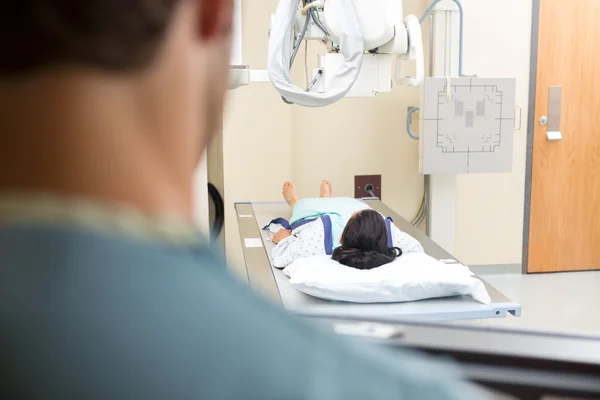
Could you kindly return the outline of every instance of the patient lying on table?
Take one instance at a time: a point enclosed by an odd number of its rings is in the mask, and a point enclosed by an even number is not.
[[[272,241],[277,245],[273,250],[273,263],[275,268],[284,268],[299,258],[310,257],[316,255],[331,255],[333,259],[347,266],[359,269],[372,269],[391,262],[403,254],[414,252],[424,252],[420,243],[414,238],[398,229],[390,219],[373,210],[362,201],[350,198],[333,198],[331,183],[326,180],[321,183],[319,198],[300,199],[297,195],[295,185],[290,182],[284,182],[282,196],[293,209],[293,216],[289,222],[282,219],[275,220],[270,225],[278,224],[283,227],[274,234]]]

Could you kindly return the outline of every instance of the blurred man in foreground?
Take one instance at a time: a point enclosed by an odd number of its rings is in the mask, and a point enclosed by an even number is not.
[[[148,399],[153,398],[241,399],[467,399],[477,395],[449,370],[411,354],[391,353],[317,331],[263,301],[228,276],[223,260],[217,259],[196,232],[192,223],[192,180],[199,158],[221,117],[227,84],[233,0],[19,0],[4,4],[0,40],[0,302],[0,398]]]

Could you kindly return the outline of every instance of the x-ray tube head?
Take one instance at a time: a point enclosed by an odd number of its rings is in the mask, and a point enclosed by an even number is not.
[[[403,57],[402,60],[417,60],[417,76],[413,78],[402,78],[400,67],[396,72],[396,83],[403,85],[418,86],[422,80],[423,61],[422,41],[418,19],[412,15],[404,20],[401,0],[327,0],[310,3],[303,7],[299,0],[280,0],[275,14],[272,19],[269,39],[268,74],[273,85],[287,103],[310,107],[319,107],[331,104],[345,97],[371,97],[383,92],[391,92],[393,81],[393,69],[390,62],[392,56]],[[313,80],[308,88],[295,86],[291,78],[291,70],[303,40],[313,40],[326,44],[326,51],[318,56],[318,68],[312,71]],[[403,62],[399,59],[398,65]]]

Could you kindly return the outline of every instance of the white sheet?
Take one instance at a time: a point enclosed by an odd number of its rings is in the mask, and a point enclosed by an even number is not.
[[[383,303],[404,302],[461,295],[468,295],[480,303],[489,304],[491,300],[482,281],[474,277],[469,268],[461,264],[445,264],[423,253],[408,253],[391,263],[371,270],[360,270],[341,265],[327,256],[315,256],[297,260],[285,269],[284,273],[290,278],[290,284],[298,290],[309,295],[327,300],[342,301],[357,303]]]

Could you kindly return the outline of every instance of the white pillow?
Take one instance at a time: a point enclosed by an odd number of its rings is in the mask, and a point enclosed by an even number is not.
[[[401,256],[393,262],[371,270],[360,270],[342,265],[327,256],[314,256],[297,260],[285,269],[284,273],[290,278],[290,284],[299,291],[312,296],[329,300],[359,303],[383,303],[404,302],[461,295],[471,295],[475,301],[488,305],[491,301],[482,281],[474,277],[469,268],[461,264],[445,264],[423,253],[409,253]]]

